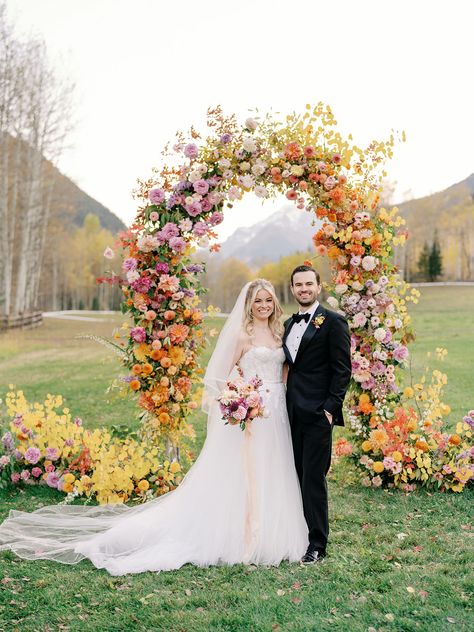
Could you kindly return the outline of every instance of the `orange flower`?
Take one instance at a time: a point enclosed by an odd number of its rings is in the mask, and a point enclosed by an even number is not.
[[[175,311],[171,310],[167,310],[164,312],[164,316],[165,320],[169,320],[169,321],[174,319],[176,315]]]
[[[429,447],[425,440],[418,439],[415,444],[415,448],[424,452],[425,452],[429,451]]]
[[[280,184],[281,183],[283,179],[281,175],[282,174],[274,174],[276,175],[272,175],[272,179],[273,183],[278,184]]]
[[[344,200],[345,196],[344,195],[344,191],[339,187],[337,187],[330,191],[329,196],[334,202],[336,204],[341,204]]]
[[[334,259],[336,259],[341,253],[340,249],[336,246],[331,246],[328,250],[328,254],[329,258]]]
[[[288,160],[298,160],[301,156],[302,152],[301,148],[298,143],[294,142],[291,142],[286,145],[284,152],[285,156]]]
[[[143,365],[142,370],[142,374],[146,376],[151,375],[149,374],[153,373],[153,368],[151,364],[147,363]]]
[[[461,438],[459,435],[455,434],[454,434],[452,435],[451,435],[448,442],[452,445],[459,445],[461,442]]]
[[[170,415],[167,413],[160,413],[158,417],[159,420],[161,424],[166,425],[170,423],[171,419]]]
[[[163,357],[167,354],[166,353],[163,349],[157,350],[159,349],[156,349],[151,352],[151,357],[154,361],[158,361]]]
[[[161,366],[164,368],[169,368],[171,365],[171,359],[168,357],[163,357],[160,361]]]
[[[386,431],[382,428],[378,428],[373,430],[370,434],[369,439],[371,443],[374,448],[381,448],[388,443],[388,435]]]
[[[134,375],[138,375],[141,373],[142,367],[140,364],[134,364],[132,368],[132,372]]]
[[[184,350],[180,347],[175,346],[177,347],[174,347],[170,348],[169,352],[169,356],[173,364],[177,366],[183,364],[185,359],[185,354]]]
[[[189,331],[189,327],[185,325],[181,324],[173,324],[169,329],[169,334],[171,342],[177,344],[181,343],[185,341],[188,335]]]
[[[139,390],[141,386],[140,381],[136,379],[135,379],[130,382],[130,388],[135,391]]]

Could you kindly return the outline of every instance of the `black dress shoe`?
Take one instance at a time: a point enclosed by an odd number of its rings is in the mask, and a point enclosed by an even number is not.
[[[309,546],[305,554],[301,560],[301,563],[307,565],[316,563],[322,561],[326,556],[326,551]]]

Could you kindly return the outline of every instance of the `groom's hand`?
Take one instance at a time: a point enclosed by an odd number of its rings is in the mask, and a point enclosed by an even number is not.
[[[324,412],[330,424],[332,424],[333,418],[332,414],[325,410],[324,411]]]

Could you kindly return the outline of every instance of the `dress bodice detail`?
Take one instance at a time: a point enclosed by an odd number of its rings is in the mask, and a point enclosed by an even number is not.
[[[252,346],[240,359],[239,364],[246,378],[250,378],[258,375],[266,384],[275,383],[282,383],[282,366],[285,360],[285,355],[282,347],[272,348],[265,346]]]

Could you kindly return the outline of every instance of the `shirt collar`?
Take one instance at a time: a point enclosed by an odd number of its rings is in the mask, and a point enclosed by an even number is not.
[[[304,314],[308,313],[312,314],[317,308],[319,305],[319,301],[315,301],[311,306],[304,310],[304,311],[300,309],[299,312],[299,314]]]

